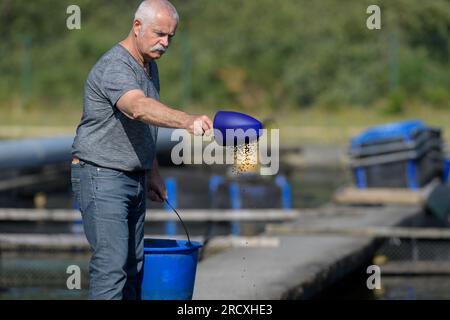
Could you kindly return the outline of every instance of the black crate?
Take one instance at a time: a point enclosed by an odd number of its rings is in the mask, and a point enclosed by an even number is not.
[[[372,157],[376,159],[367,158],[355,160],[351,162],[352,169],[356,185],[360,188],[404,188],[417,189],[423,187],[433,179],[437,177],[441,178],[443,170],[443,157],[442,152],[438,149],[429,149],[414,157],[414,152],[404,152],[382,156]]]
[[[386,154],[396,152],[416,150],[423,149],[425,144],[429,148],[437,148],[442,149],[443,140],[442,139],[441,129],[428,127],[416,131],[412,136],[412,139],[407,140],[403,138],[386,138],[357,145],[352,145],[349,151],[349,156],[352,158],[360,158],[373,156]]]

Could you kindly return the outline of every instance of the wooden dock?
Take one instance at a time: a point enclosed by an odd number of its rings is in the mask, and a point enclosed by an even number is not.
[[[408,222],[423,215],[420,205],[402,205],[399,206],[328,206],[301,214],[296,220],[268,227],[270,231],[261,235],[279,238],[280,243],[278,247],[254,248],[239,247],[216,254],[201,262],[198,266],[194,299],[308,299],[360,268],[374,263],[371,260],[377,250],[382,243],[380,236],[382,230],[388,230],[387,234],[399,235]],[[363,236],[348,232],[348,230],[364,230]]]
[[[427,199],[432,192],[440,183],[439,179],[435,179],[429,183],[429,184],[418,190],[405,189],[401,188],[372,188],[360,189],[354,186],[348,186],[337,190],[333,198],[335,203],[348,205],[352,204],[363,205],[376,205],[383,204],[387,205],[392,204],[397,205],[424,205]]]
[[[382,238],[402,238],[425,239],[446,240],[450,240],[450,228],[431,228],[409,227],[388,227],[384,226],[372,227],[326,227],[321,226],[317,227],[311,226],[307,227],[292,225],[280,225],[268,224],[265,231],[269,234],[302,235],[337,235],[357,237]]]
[[[31,251],[36,252],[40,251],[47,252],[81,252],[89,252],[89,245],[84,234],[0,234],[0,251]],[[252,248],[278,247],[280,242],[278,237],[270,236],[236,236],[230,235],[228,236],[216,236],[208,240],[208,248],[215,249],[223,249],[243,247]],[[146,234],[144,238],[162,239],[169,238],[186,239],[184,235],[174,236]],[[193,236],[190,240],[195,241],[204,242],[204,237]]]
[[[179,213],[184,221],[198,222],[213,221],[278,221],[294,220],[298,218],[300,214],[300,210],[290,209],[244,209],[240,210],[200,209],[178,209]],[[0,221],[8,221],[51,222],[74,222],[81,219],[81,213],[77,210],[55,209],[15,209],[17,208],[5,209],[0,209]],[[178,217],[172,211],[160,210],[147,210],[146,215],[146,221],[177,221]]]

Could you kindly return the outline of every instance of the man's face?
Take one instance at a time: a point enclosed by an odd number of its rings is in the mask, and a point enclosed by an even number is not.
[[[176,20],[167,12],[163,11],[163,12],[158,13],[150,24],[144,26],[140,25],[139,32],[137,39],[137,44],[141,52],[146,60],[153,59],[158,59],[162,56],[169,46],[172,38],[175,34],[177,26]]]

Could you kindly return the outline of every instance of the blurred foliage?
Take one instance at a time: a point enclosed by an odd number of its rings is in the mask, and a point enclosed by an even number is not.
[[[347,106],[367,108],[382,104],[384,113],[400,113],[411,103],[422,103],[450,109],[450,71],[449,58],[450,0],[345,1],[325,0],[316,1],[300,0],[229,0],[225,1],[191,0],[173,0],[181,18],[177,34],[169,51],[159,62],[162,90],[162,100],[172,106],[185,107],[189,104],[212,109],[227,108],[241,109],[254,112],[263,108],[274,112],[284,108],[301,108],[322,106],[331,109]],[[129,33],[133,14],[140,1],[114,0],[40,0],[36,1],[14,0],[1,0],[0,5],[0,31],[2,38],[0,45],[0,108],[40,108],[50,110],[79,107],[82,101],[83,84],[90,69],[100,56]],[[371,4],[378,4],[381,8],[382,30],[368,30],[366,26],[366,8]],[[66,25],[66,7],[76,3],[81,9],[81,30],[67,30]]]

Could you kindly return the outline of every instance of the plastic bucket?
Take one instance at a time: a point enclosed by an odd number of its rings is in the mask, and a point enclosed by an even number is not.
[[[202,245],[194,240],[190,243],[186,240],[160,239],[150,239],[144,239],[144,256],[143,273],[141,287],[141,300],[191,300],[193,294],[198,256],[198,252]]]

